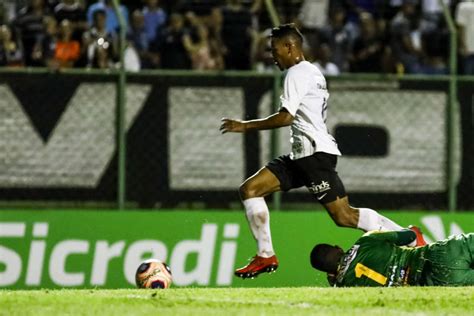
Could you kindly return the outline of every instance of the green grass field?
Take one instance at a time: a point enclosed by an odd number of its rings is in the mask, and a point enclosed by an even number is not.
[[[381,315],[473,315],[474,287],[452,288],[319,288],[302,287],[300,288],[180,288],[163,290],[54,290],[20,291],[0,290],[0,315],[176,315]]]

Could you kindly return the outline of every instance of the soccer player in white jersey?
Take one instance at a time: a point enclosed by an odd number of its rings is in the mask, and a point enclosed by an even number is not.
[[[222,118],[221,133],[272,129],[291,125],[291,136],[292,150],[290,154],[274,159],[243,183],[239,189],[251,231],[257,242],[258,253],[249,264],[235,271],[236,276],[244,278],[252,278],[263,272],[273,272],[278,266],[278,261],[273,248],[270,230],[269,210],[263,198],[273,192],[290,190],[304,185],[326,209],[331,217],[338,226],[358,228],[364,231],[379,230],[386,231],[399,230],[403,228],[370,208],[351,208],[343,184],[335,170],[337,159],[341,154],[333,137],[329,134],[325,123],[327,114],[329,95],[324,77],[317,67],[305,60],[302,50],[303,37],[294,24],[285,24],[273,29],[271,35],[272,54],[276,65],[282,70],[288,69],[284,82],[284,89],[281,99],[281,107],[279,111],[265,118],[244,121],[235,119]]]

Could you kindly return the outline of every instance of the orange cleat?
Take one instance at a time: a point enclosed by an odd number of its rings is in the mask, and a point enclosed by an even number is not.
[[[424,239],[423,235],[420,228],[416,226],[410,225],[408,228],[414,232],[415,232],[416,236],[416,247],[419,247],[427,245],[427,243]]]
[[[244,279],[249,278],[255,278],[260,274],[265,272],[270,273],[274,272],[278,267],[278,259],[274,254],[272,257],[266,258],[257,255],[252,258],[250,263],[234,272],[235,275]]]

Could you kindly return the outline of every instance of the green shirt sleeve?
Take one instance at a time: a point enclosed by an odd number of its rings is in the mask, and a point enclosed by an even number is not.
[[[416,239],[416,233],[408,229],[405,229],[400,231],[382,232],[370,232],[365,234],[363,238],[369,238],[379,240],[384,240],[392,243],[398,246],[406,245],[410,243]]]

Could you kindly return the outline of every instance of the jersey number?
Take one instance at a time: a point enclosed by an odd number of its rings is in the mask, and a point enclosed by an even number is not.
[[[355,267],[355,276],[358,278],[362,278],[360,277],[365,276],[370,279],[382,285],[385,285],[388,278],[379,273],[375,271],[360,263],[357,263]]]

